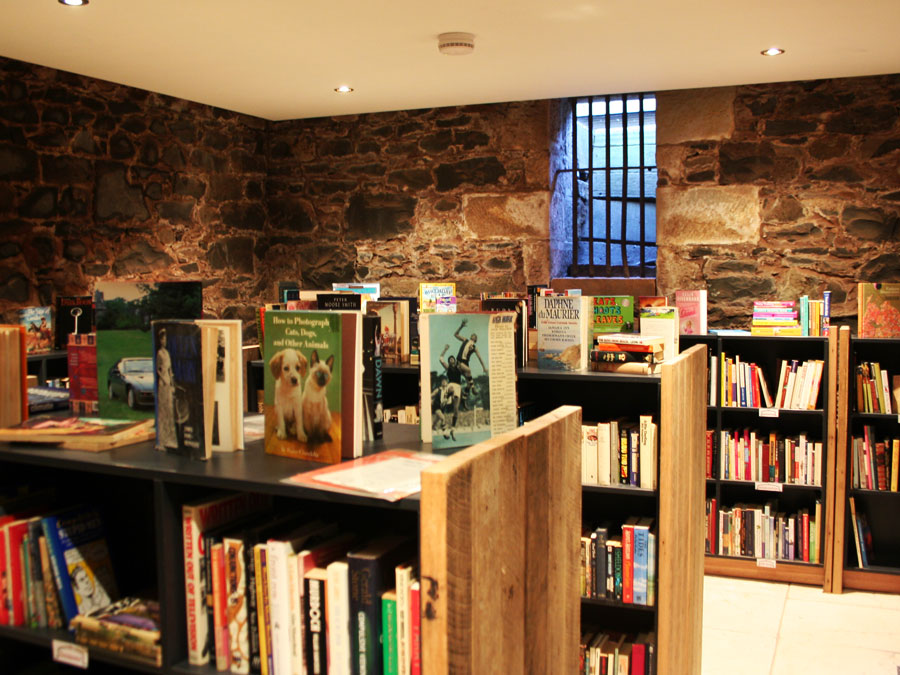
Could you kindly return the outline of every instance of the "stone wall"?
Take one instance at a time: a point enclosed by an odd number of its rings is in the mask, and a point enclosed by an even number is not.
[[[481,292],[524,288],[526,283],[546,282],[549,274],[548,101],[419,110],[272,123],[270,130],[268,197],[272,247],[266,258],[294,253],[301,255],[304,287],[325,287],[333,281],[376,280],[391,294],[414,294],[419,281],[455,279],[458,295],[471,303]]]
[[[26,305],[51,304],[55,296],[90,293],[96,280],[204,280],[205,307],[215,316],[253,318],[252,306],[263,296],[259,285],[262,269],[255,252],[269,223],[264,202],[266,126],[262,120],[144,91],[0,58],[0,312],[12,319],[11,310]]]
[[[708,288],[711,326],[748,326],[754,299],[795,299],[804,294],[821,299],[823,290],[832,290],[833,314],[847,323],[855,322],[857,281],[900,281],[900,75],[746,86],[659,93],[657,99],[659,187],[658,191],[659,293],[670,294],[677,288]]]

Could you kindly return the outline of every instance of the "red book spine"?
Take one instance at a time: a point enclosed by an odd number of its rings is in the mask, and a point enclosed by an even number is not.
[[[230,669],[230,655],[227,610],[227,596],[225,584],[225,570],[224,547],[220,542],[211,546],[211,557],[214,604],[214,637],[216,669],[222,671]]]
[[[760,478],[761,481],[766,482],[770,482],[770,474],[769,470],[770,466],[770,447],[768,443],[761,443],[762,453],[762,465],[764,469],[763,474]]]
[[[808,512],[803,511],[802,516],[801,536],[802,538],[802,553],[804,562],[809,562],[809,517]]]
[[[751,376],[753,396],[753,407],[762,407],[760,390],[759,385],[759,379],[758,366],[755,364],[751,364]]]
[[[633,574],[634,552],[634,532],[633,525],[622,525],[622,553],[623,561],[622,572],[623,594],[622,598],[624,603],[629,604],[633,604]]]
[[[745,428],[743,433],[744,433],[743,447],[744,453],[744,474],[743,478],[748,481],[752,479],[752,471],[750,459],[751,455],[750,442],[749,429]]]
[[[410,591],[410,653],[411,657],[410,670],[410,675],[421,675],[421,621],[420,598],[420,588],[418,584],[412,584]]]

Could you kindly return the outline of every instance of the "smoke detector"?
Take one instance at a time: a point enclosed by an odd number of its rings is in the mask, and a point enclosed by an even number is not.
[[[474,50],[474,34],[463,32],[449,32],[438,35],[438,48],[441,53],[447,55],[464,55],[471,54]]]

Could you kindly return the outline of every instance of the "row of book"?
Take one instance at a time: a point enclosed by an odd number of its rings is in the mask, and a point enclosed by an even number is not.
[[[613,600],[627,604],[654,606],[656,601],[656,564],[657,536],[653,529],[654,519],[632,516],[620,528],[605,524],[595,527],[586,527],[580,539],[580,582],[581,594],[583,598]]]
[[[808,509],[801,509],[794,513],[779,512],[777,501],[770,501],[763,504],[736,504],[730,507],[720,507],[715,497],[706,500],[706,552],[724,556],[745,557],[768,560],[795,561],[813,563],[821,563],[821,500],[816,500],[812,515]]]
[[[805,432],[793,437],[786,437],[773,430],[765,434],[750,428],[734,429],[724,429],[718,432],[711,430],[706,430],[706,468],[707,478],[714,479],[821,486],[824,457],[822,442],[811,440]]]
[[[657,482],[657,426],[650,415],[641,415],[637,424],[620,418],[593,424],[582,425],[582,483],[586,485],[616,485],[655,489]]]
[[[194,666],[213,662],[218,671],[280,675],[302,672],[312,675],[329,672],[390,673],[414,675],[420,671],[419,636],[420,622],[416,543],[414,538],[391,534],[361,534],[306,513],[276,514],[271,509],[271,499],[257,494],[218,495],[183,506],[183,524],[189,660]]]
[[[854,541],[858,566],[863,569],[871,567],[876,562],[873,549],[873,539],[871,530],[866,515],[857,505],[854,496],[848,497],[850,509],[850,525],[853,531]]]
[[[59,509],[53,507],[54,495],[48,490],[26,490],[7,492],[0,502],[0,583],[2,594],[0,605],[0,624],[36,628],[66,629],[77,616],[106,608],[118,597],[117,585],[106,539],[102,515],[95,507],[78,505]]]
[[[900,473],[900,438],[878,438],[873,427],[866,425],[863,429],[863,435],[853,437],[851,443],[851,479],[853,488],[883,491],[898,492],[898,473]]]
[[[717,400],[713,388],[717,384],[720,392],[719,405],[723,407],[768,408],[810,410],[816,410],[824,368],[824,361],[817,359],[800,362],[796,359],[780,361],[774,389],[770,389],[762,369],[755,363],[744,361],[737,355],[730,357],[723,352],[718,359],[712,358],[710,362],[711,384],[710,400]]]
[[[896,375],[892,378],[887,370],[881,367],[880,363],[876,361],[867,361],[856,364],[856,411],[863,413],[870,413],[893,414],[900,411],[898,407],[898,396],[900,396],[900,376]]]
[[[649,632],[629,634],[592,627],[586,627],[581,634],[579,654],[579,675],[651,675],[656,672],[655,643],[655,633]]]

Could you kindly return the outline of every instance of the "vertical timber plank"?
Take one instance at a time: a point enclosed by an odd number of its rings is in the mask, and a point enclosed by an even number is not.
[[[843,326],[838,329],[834,372],[835,370],[834,401],[829,401],[831,408],[829,415],[834,418],[835,434],[834,444],[828,448],[828,481],[827,498],[831,529],[825,533],[825,542],[831,542],[831,584],[825,587],[825,592],[842,593],[843,589],[847,494],[848,442],[848,416],[850,401],[850,327]],[[831,336],[829,342],[829,359],[832,359]],[[832,374],[832,369],[829,365],[829,379]],[[833,386],[829,385],[831,395]],[[829,571],[826,567],[826,578]]]

